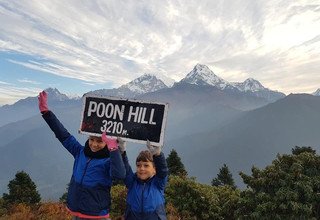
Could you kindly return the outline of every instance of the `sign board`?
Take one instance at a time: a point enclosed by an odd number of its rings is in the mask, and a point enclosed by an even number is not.
[[[85,134],[96,136],[101,136],[102,131],[106,131],[107,136],[121,137],[125,140],[140,143],[145,143],[148,139],[154,146],[159,146],[163,145],[165,127],[166,123],[168,107],[168,103],[154,103],[136,100],[123,99],[112,97],[103,97],[88,95],[83,96],[83,108],[81,122],[79,132]]]

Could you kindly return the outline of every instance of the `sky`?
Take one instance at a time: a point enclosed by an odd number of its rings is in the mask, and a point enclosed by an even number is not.
[[[320,0],[243,0],[239,1],[227,0],[94,0],[87,1],[75,0],[62,1],[58,0],[43,1],[35,0],[0,0],[0,105],[12,104],[20,99],[37,95],[40,91],[49,87],[56,88],[61,92],[72,96],[77,95],[81,96],[86,92],[94,90],[116,88],[146,73],[156,74],[161,78],[169,78],[178,81],[187,75],[197,63],[206,65],[218,76],[230,82],[241,82],[248,78],[253,78],[259,81],[267,88],[285,93],[314,93],[320,86]]]

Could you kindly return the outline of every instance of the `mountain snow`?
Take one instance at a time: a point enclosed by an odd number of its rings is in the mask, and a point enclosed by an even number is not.
[[[47,92],[47,93],[49,97],[49,99],[51,99],[55,101],[63,101],[71,99],[67,96],[67,95],[60,93],[58,89],[54,88],[48,88],[44,90]]]
[[[199,64],[197,64],[190,73],[188,73],[186,77],[181,80],[180,82],[199,85],[211,85],[223,90],[227,88],[234,88],[242,92],[246,92],[248,91],[255,92],[263,90],[267,90],[266,88],[262,86],[260,82],[252,78],[250,78],[240,83],[238,82],[234,83],[230,83],[216,75],[205,65]]]
[[[190,72],[179,82],[176,84],[192,84],[201,86],[206,85],[215,87],[222,90],[231,90],[235,92],[251,92],[254,96],[266,98],[268,100],[273,101],[285,96],[283,93],[277,92],[264,87],[260,82],[252,78],[248,78],[243,82],[239,82],[231,83],[221,78],[214,73],[208,66],[201,64],[197,64],[191,72]],[[132,98],[136,96],[156,91],[162,89],[167,88],[172,86],[163,83],[165,82],[159,78],[161,77],[154,74],[143,74],[143,75],[133,80],[132,81],[117,88],[109,89],[101,89],[92,91],[87,93],[88,94],[98,95],[103,96],[112,96],[128,98]],[[66,95],[62,95],[58,90],[52,89],[51,93],[56,93],[56,97],[61,97],[62,100],[68,98]]]
[[[252,78],[250,78],[241,83],[230,83],[216,75],[205,65],[197,64],[191,72],[187,74],[187,76],[181,80],[178,84],[185,83],[199,85],[210,85],[222,90],[228,90],[234,92],[240,92],[240,93],[244,92],[254,96],[264,98],[271,102],[275,101],[285,96],[285,94],[275,91],[270,90],[262,86],[260,82]]]
[[[138,94],[143,94],[149,92],[153,92],[155,91],[163,88],[167,88],[167,87],[163,82],[162,80],[158,79],[155,75],[149,74],[145,74],[140,77],[118,88],[121,89],[126,88]]]
[[[315,96],[320,96],[320,88],[318,89],[313,93],[311,94]]]
[[[234,86],[238,89],[243,92],[252,91],[250,92],[255,92],[263,90],[266,90],[266,88],[262,86],[262,84],[258,81],[252,78],[249,78],[244,81],[245,82],[239,83],[240,82],[232,83],[233,87]]]
[[[181,80],[180,83],[186,83],[198,85],[209,85],[214,86],[223,90],[224,89],[228,87],[233,86],[231,84],[214,74],[214,72],[209,69],[206,65],[198,64],[197,64],[190,73],[188,73],[186,77]]]
[[[219,77],[205,65],[201,64],[197,64],[192,71],[187,74],[178,84],[182,83],[192,84],[201,86],[206,85],[213,86],[222,90],[228,89],[237,92],[251,92],[253,96],[264,97],[269,100],[276,100],[285,96],[284,94],[279,92],[270,90],[266,88],[258,81],[252,78],[250,78],[240,83],[239,82],[231,83]],[[166,77],[166,83],[162,80],[164,76],[163,75],[149,74],[145,74],[117,88],[109,89],[102,89],[91,91],[85,94],[90,94],[104,96],[112,96],[130,98],[147,93],[154,92],[158,90],[170,87],[173,82],[171,78]],[[47,91],[50,100],[56,101],[73,100],[78,100],[81,98],[60,93],[56,88],[48,88]],[[21,104],[29,101],[30,97],[23,100],[19,100],[16,104]],[[320,95],[320,89],[319,89],[312,95]]]
[[[162,80],[158,79],[155,75],[149,74],[145,74],[141,76],[126,84],[119,87],[120,88],[108,89],[103,89],[92,91],[85,94],[90,94],[104,96],[113,96],[127,98],[132,98],[138,95],[140,95],[146,93],[153,92],[164,88],[168,88],[163,82]]]

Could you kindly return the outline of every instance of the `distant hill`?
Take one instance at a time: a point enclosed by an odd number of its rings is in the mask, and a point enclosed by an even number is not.
[[[190,175],[196,176],[202,182],[209,182],[218,172],[223,163],[226,163],[233,172],[239,186],[242,182],[237,174],[241,171],[249,172],[252,166],[264,167],[274,159],[277,153],[290,153],[292,148],[296,146],[311,146],[319,152],[320,148],[320,137],[319,133],[320,115],[320,97],[304,94],[292,94],[282,99],[257,109],[253,110],[247,112],[228,124],[212,130],[169,141],[168,145],[176,148],[185,163]]]
[[[169,103],[168,124],[166,132],[166,140],[174,139],[178,137],[201,132],[221,126],[239,115],[244,111],[253,109],[269,104],[265,99],[236,92],[230,91],[224,91],[212,86],[204,85],[204,86],[189,84],[175,84],[172,88],[164,89],[152,93],[148,93],[135,98],[143,100],[166,102]]]
[[[0,138],[7,141],[1,142],[0,147],[2,153],[0,155],[0,193],[7,192],[7,185],[10,179],[14,178],[15,172],[23,170],[30,174],[31,177],[37,185],[39,191],[44,198],[58,199],[66,189],[68,181],[71,175],[73,160],[72,156],[65,150],[55,137],[39,114],[23,121],[15,122],[1,128],[0,134]],[[75,107],[62,112],[58,110],[55,111],[57,115],[64,123],[65,127],[69,129],[77,137],[84,142],[84,136],[76,134],[80,124],[78,119],[80,115],[80,107]]]

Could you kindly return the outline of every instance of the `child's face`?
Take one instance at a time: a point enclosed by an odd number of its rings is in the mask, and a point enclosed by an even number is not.
[[[89,146],[92,152],[96,152],[102,149],[106,146],[106,143],[103,142],[101,138],[102,137],[89,136]]]
[[[142,180],[146,180],[154,175],[155,175],[156,171],[154,165],[154,163],[149,161],[147,162],[142,161],[138,161],[136,164],[137,170],[137,177]]]

